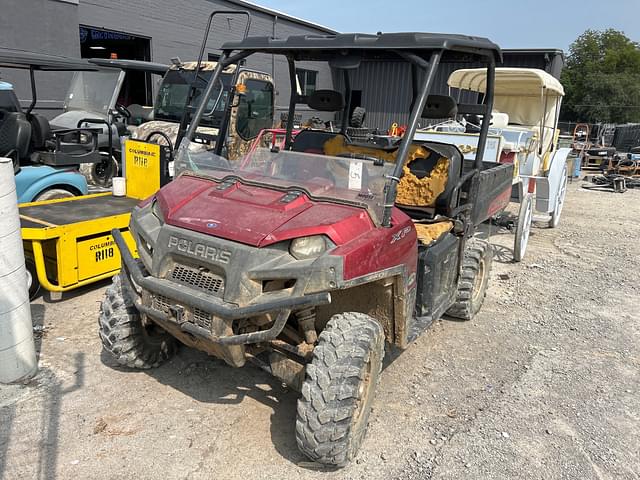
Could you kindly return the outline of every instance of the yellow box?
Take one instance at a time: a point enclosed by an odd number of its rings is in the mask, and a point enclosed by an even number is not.
[[[160,145],[130,139],[125,141],[125,173],[126,193],[127,197],[142,200],[149,197],[159,190],[161,178],[161,170]]]
[[[121,266],[121,260],[120,253],[114,241],[112,236],[110,234],[93,237],[86,240],[77,241],[78,270],[78,280],[83,281],[113,271],[119,270]],[[135,251],[135,243],[129,231],[125,231],[123,235],[130,249],[137,255],[137,251]]]

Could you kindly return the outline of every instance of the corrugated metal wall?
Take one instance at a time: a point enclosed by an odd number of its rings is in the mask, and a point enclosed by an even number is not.
[[[361,104],[367,111],[366,124],[373,128],[388,128],[393,120],[401,124],[407,122],[412,93],[410,68],[407,63],[397,62],[371,63],[363,62],[358,70],[350,71],[350,81],[352,90],[362,92]],[[343,88],[343,79],[339,77],[340,89]]]
[[[327,30],[258,9],[223,0],[140,0],[136,2],[129,0],[83,0],[70,3],[53,0],[0,0],[1,22],[0,45],[9,47],[78,57],[80,53],[79,24],[149,38],[151,45],[151,61],[169,64],[171,57],[179,57],[184,61],[197,58],[208,16],[214,10],[250,10],[252,17],[250,35],[275,35],[281,37],[308,34],[326,34]],[[64,96],[69,85],[71,73],[38,73],[38,105],[47,108],[46,114],[51,117],[60,113]],[[247,62],[248,66],[274,75],[276,87],[276,104],[280,112],[287,109],[289,95],[288,67],[285,58],[266,55],[254,55]],[[214,23],[205,53],[219,53],[218,47],[226,41],[239,39],[244,29],[244,19],[218,17]],[[3,80],[13,83],[20,99],[30,99],[29,79],[24,73],[7,69],[1,72]],[[315,68],[318,72],[318,88],[332,88],[332,76],[328,66],[322,65]]]
[[[361,106],[367,110],[366,125],[370,128],[376,128],[382,131],[388,130],[394,122],[401,125],[408,123],[411,98],[412,93],[410,68],[408,64],[401,62],[383,62],[364,64],[359,70],[351,72],[351,86],[353,90],[362,90]],[[561,51],[539,51],[503,50],[504,62],[500,66],[535,68],[540,68],[555,76],[559,77],[563,61]],[[452,72],[461,68],[470,68],[483,66],[479,64],[444,63],[439,66],[436,76],[432,94],[449,94],[447,79]],[[459,101],[474,103],[477,97],[473,94],[466,93]],[[339,89],[343,88],[342,78],[335,77],[335,82]]]
[[[562,50],[545,50],[541,49],[535,50],[515,50],[505,49],[503,52],[503,64],[500,66],[509,67],[516,67],[537,68],[545,71],[560,80],[561,71],[564,65],[564,55]]]
[[[208,16],[213,10],[247,10],[251,12],[252,20],[249,35],[287,37],[291,35],[318,34],[327,34],[326,30],[299,23],[249,6],[244,7],[225,0],[143,0],[148,8],[139,8],[131,15],[131,0],[81,0],[79,10],[80,23],[151,37],[152,51],[152,60],[161,63],[168,63],[171,57],[179,56],[183,61],[197,58]],[[247,58],[247,66],[273,75],[276,88],[276,112],[286,111],[290,93],[287,61],[285,57],[257,54]],[[223,15],[215,18],[207,44],[207,53],[220,53],[219,47],[227,41],[240,40],[246,20],[239,17],[227,17]],[[323,65],[313,69],[318,71],[318,88],[332,88],[331,74],[329,66]]]
[[[41,53],[79,57],[80,51],[77,4],[47,0],[0,0],[0,43],[3,47],[34,51]],[[72,74],[65,72],[36,72],[38,106],[48,112],[58,112],[62,107],[62,100],[71,79]],[[17,95],[24,107],[28,106],[32,96],[28,71],[3,68],[0,72],[0,79],[13,84]]]

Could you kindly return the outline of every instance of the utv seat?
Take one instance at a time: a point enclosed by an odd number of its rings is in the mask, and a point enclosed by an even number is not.
[[[404,174],[398,186],[397,206],[403,209],[413,218],[421,219],[434,217],[437,213],[446,215],[450,212],[451,198],[455,190],[455,185],[462,172],[462,156],[458,149],[450,145],[433,142],[426,143],[414,143],[410,149],[407,162],[404,168]],[[375,157],[386,162],[395,162],[398,148],[386,148],[373,144],[350,143],[344,136],[340,138],[334,136],[326,141],[323,146],[324,154],[335,156],[354,154]]]
[[[295,138],[290,149],[293,151],[318,154],[324,154],[324,143],[339,135],[346,138],[343,134],[335,132],[329,132],[321,130],[302,130]],[[339,92],[332,90],[321,90],[315,91],[305,99],[307,104],[312,110],[327,112],[338,112],[344,109],[345,104],[343,95]]]
[[[291,148],[292,151],[319,154],[325,154],[324,147],[324,143],[338,136],[340,136],[346,139],[345,135],[335,132],[331,132],[316,130],[301,130],[296,136],[293,141]]]
[[[463,158],[459,150],[452,145],[435,142],[416,142],[412,147],[419,146],[421,154],[426,150],[427,154],[419,156],[415,154],[407,163],[404,170],[407,181],[402,180],[398,187],[399,198],[403,199],[414,196],[415,192],[426,191],[424,201],[419,197],[412,199],[411,204],[397,202],[397,206],[402,209],[414,219],[432,218],[437,214],[448,216],[456,203],[453,197],[458,195],[455,186],[462,174]],[[421,116],[427,119],[442,119],[455,118],[458,113],[458,104],[453,97],[446,95],[429,95],[424,109]],[[403,188],[409,189],[410,195],[401,195]]]
[[[447,163],[444,174],[445,178],[444,190],[436,197],[434,202],[430,205],[425,206],[434,208],[434,213],[448,215],[454,202],[452,197],[455,192],[455,185],[462,174],[463,162],[463,156],[457,148],[451,145],[433,142],[427,142],[420,145],[429,151],[430,155],[425,158],[419,158],[409,163],[408,167],[411,173],[420,179],[430,176],[438,166],[442,159],[446,159]],[[405,206],[409,209],[420,209],[421,206]]]

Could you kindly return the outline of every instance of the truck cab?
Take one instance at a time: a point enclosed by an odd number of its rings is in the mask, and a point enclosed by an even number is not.
[[[248,151],[252,142],[263,129],[271,128],[273,122],[275,99],[275,90],[272,75],[233,64],[224,68],[216,83],[215,92],[208,101],[197,130],[202,145],[213,146],[226,131],[224,142],[231,159],[237,158]],[[188,108],[190,114],[193,108],[200,101],[202,93],[206,88],[217,65],[216,62],[203,61],[198,70],[198,62],[177,62],[170,67],[162,81],[153,108],[153,120],[142,124],[133,131],[131,139],[139,141],[168,145],[172,152],[177,146],[176,144],[187,102],[191,104]],[[230,104],[229,100],[238,89],[242,90],[235,103]],[[230,120],[228,126],[221,133],[221,127],[227,114]]]

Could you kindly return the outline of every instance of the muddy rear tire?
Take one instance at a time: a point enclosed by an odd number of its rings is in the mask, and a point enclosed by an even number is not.
[[[365,436],[372,402],[382,365],[384,354],[384,332],[379,323],[367,315],[360,313],[335,314],[320,335],[311,361],[306,367],[306,377],[302,387],[302,397],[298,400],[296,426],[296,439],[300,450],[311,459],[321,464],[343,466],[354,458]]]
[[[104,349],[112,355],[118,363],[129,368],[146,369],[157,367],[172,356],[177,348],[177,341],[164,330],[152,323],[146,326],[142,322],[142,318],[123,285],[122,274],[113,277],[113,284],[108,287],[101,305],[99,319],[99,333]]]
[[[493,254],[493,250],[491,246],[487,241],[476,238],[471,238],[468,242],[465,248],[462,270],[458,283],[456,300],[454,304],[447,310],[446,315],[464,320],[471,320],[480,309],[486,296],[487,289]]]

